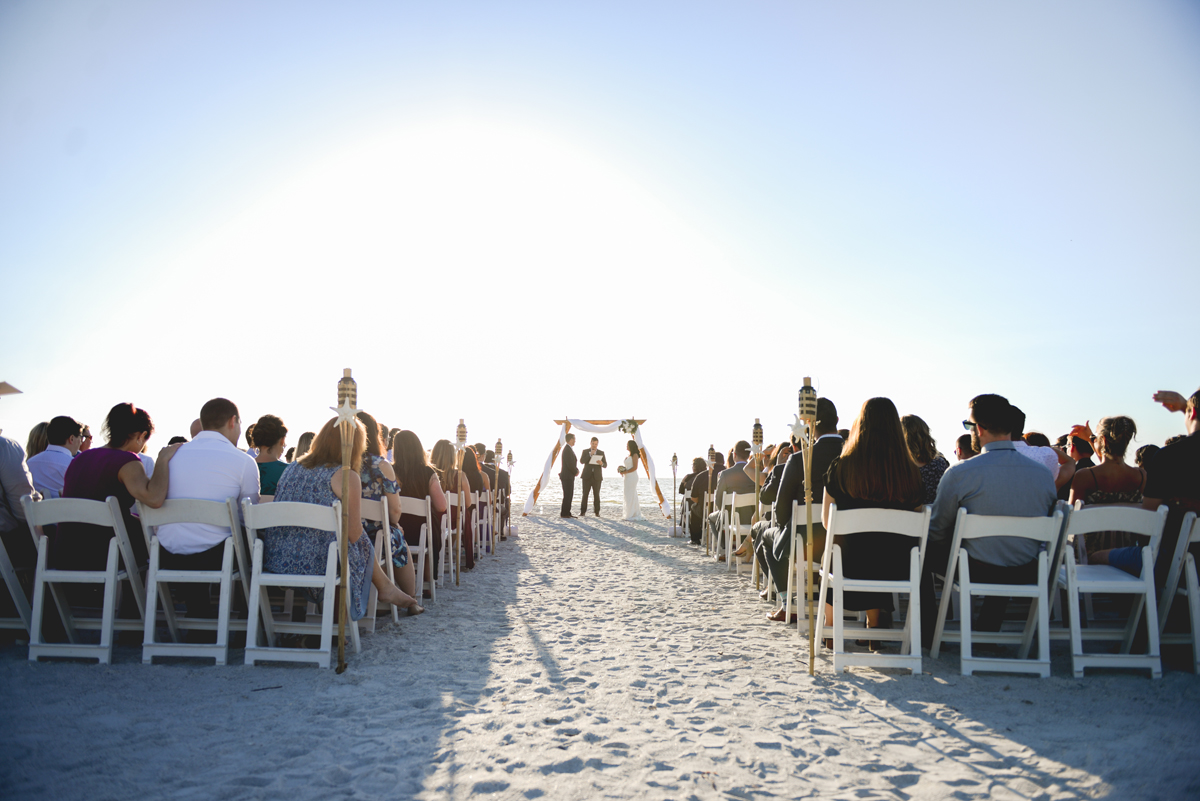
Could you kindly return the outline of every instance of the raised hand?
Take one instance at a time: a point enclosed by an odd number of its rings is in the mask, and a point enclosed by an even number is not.
[[[1153,395],[1153,400],[1163,405],[1168,411],[1175,412],[1181,412],[1185,411],[1187,401],[1181,394],[1173,391],[1165,390],[1160,390]]]

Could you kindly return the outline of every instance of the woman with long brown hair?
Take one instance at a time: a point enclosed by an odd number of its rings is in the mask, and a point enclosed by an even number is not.
[[[338,500],[347,505],[351,521],[361,521],[362,482],[356,469],[346,468],[348,475],[343,475],[341,452],[341,434],[336,417],[330,419],[317,434],[309,451],[286,468],[277,485],[274,501],[310,503],[331,506]],[[348,578],[351,618],[357,621],[366,615],[371,583],[378,589],[380,600],[408,610],[409,614],[417,614],[424,611],[416,599],[393,584],[374,558],[371,538],[366,535],[363,527],[352,523],[348,532]],[[264,529],[264,570],[275,573],[309,575],[324,573],[328,547],[335,535],[331,532],[297,526],[281,526]],[[366,430],[361,422],[355,421],[351,458],[351,465],[360,463],[366,450]],[[305,589],[306,596],[316,604],[322,601],[320,589]],[[349,480],[349,497],[343,497],[343,482]]]
[[[471,490],[469,482],[464,472],[455,467],[455,447],[446,439],[440,439],[434,446],[431,453],[432,466],[437,473],[442,488],[447,495],[456,495],[461,492],[464,506],[452,508],[449,522],[452,529],[457,530],[460,508],[466,510],[466,515],[463,519],[462,528],[464,532],[470,531],[472,516],[470,507],[467,503]],[[464,554],[463,569],[469,570],[474,568],[473,538],[464,535],[462,543]],[[449,536],[450,532],[443,532],[443,536]]]
[[[396,436],[393,442],[394,469],[399,486],[399,496],[424,500],[428,497],[431,504],[432,529],[429,533],[428,545],[432,550],[432,558],[426,560],[424,580],[430,580],[436,575],[442,544],[442,533],[440,529],[440,520],[447,507],[445,496],[436,472],[429,464],[427,455],[416,433],[410,430],[402,430]],[[423,515],[401,514],[399,524],[409,545],[416,546],[420,544],[420,528],[427,521]]]
[[[936,443],[926,422],[917,415],[905,415],[900,421],[910,456],[919,469],[924,488],[924,504],[932,504],[936,498],[937,488],[943,475],[949,466],[949,461],[936,449]]]
[[[829,527],[831,506],[836,503],[839,510],[870,508],[914,510],[923,506],[924,492],[920,471],[910,454],[896,407],[890,399],[877,397],[864,402],[840,456],[830,463],[824,494],[822,520],[825,527]],[[846,577],[903,580],[909,575],[909,553],[914,543],[911,538],[888,532],[863,532],[836,538],[842,549],[843,570]],[[893,603],[889,593],[847,592],[844,597],[846,610],[867,611],[867,627],[891,628]],[[834,613],[827,597],[827,620]]]

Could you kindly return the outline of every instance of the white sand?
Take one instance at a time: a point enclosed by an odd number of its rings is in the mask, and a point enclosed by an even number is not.
[[[502,799],[688,798],[1195,798],[1200,796],[1200,677],[1172,670],[1159,682],[1131,672],[1072,678],[1063,645],[1056,645],[1053,678],[994,675],[961,678],[954,653],[926,663],[926,676],[861,669],[836,677],[824,661],[815,680],[808,678],[804,648],[792,629],[762,620],[766,609],[741,581],[682,541],[668,539],[664,522],[632,525],[591,517],[578,521],[531,517],[520,520],[521,534],[440,596],[426,614],[364,638],[364,649],[343,676],[309,667],[258,667],[216,667],[195,661],[143,667],[138,649],[120,647],[115,665],[26,662],[23,648],[0,650],[0,796],[7,798],[458,798],[485,796]]]

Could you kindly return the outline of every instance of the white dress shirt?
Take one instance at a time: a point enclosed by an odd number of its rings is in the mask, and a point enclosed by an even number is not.
[[[180,446],[169,464],[168,499],[197,499],[223,502],[232,497],[238,500],[247,496],[256,504],[259,499],[259,471],[254,459],[231,443],[226,437],[215,431],[203,431],[191,441]],[[173,554],[182,555],[200,553],[224,541],[230,534],[230,528],[196,523],[165,524],[157,529],[160,544]]]
[[[1013,440],[1013,444],[1018,453],[1046,467],[1054,478],[1057,479],[1060,467],[1057,454],[1053,449],[1045,446],[1030,446],[1022,440]]]
[[[46,498],[60,498],[62,490],[65,472],[74,457],[68,448],[58,445],[49,445],[46,450],[29,458],[26,463],[33,478],[34,487]]]

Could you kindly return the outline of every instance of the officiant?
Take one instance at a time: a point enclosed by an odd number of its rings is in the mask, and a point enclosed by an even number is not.
[[[600,516],[600,489],[602,481],[602,469],[607,467],[606,459],[604,452],[598,449],[598,438],[593,437],[590,442],[590,448],[580,455],[580,461],[583,465],[582,476],[582,500],[580,512],[581,517],[586,515],[589,491],[594,495],[594,511],[596,516]]]

